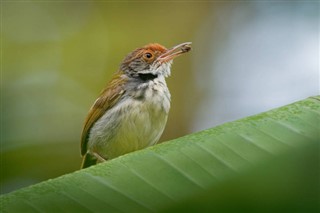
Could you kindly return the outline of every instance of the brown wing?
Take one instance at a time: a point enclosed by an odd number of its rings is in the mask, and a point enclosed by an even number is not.
[[[88,137],[90,130],[95,122],[108,110],[110,109],[125,92],[124,88],[124,84],[126,81],[125,79],[121,77],[121,71],[120,74],[115,75],[108,85],[107,88],[102,91],[99,97],[95,102],[91,108],[86,118],[81,138],[81,155],[83,156],[87,151],[87,145]]]

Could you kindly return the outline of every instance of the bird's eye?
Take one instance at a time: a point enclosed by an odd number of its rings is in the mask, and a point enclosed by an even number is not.
[[[152,54],[148,52],[149,53],[145,53],[144,56],[146,59],[150,59],[154,56]]]

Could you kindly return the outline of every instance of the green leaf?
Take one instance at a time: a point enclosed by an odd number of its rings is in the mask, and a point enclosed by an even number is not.
[[[225,124],[214,128],[190,135],[123,156],[99,165],[95,166],[50,180],[1,196],[1,212],[139,212],[162,211],[166,212],[191,211],[195,212],[216,210],[223,211],[259,210],[298,211],[310,211],[318,208],[319,194],[319,167],[320,97],[316,96],[261,114]]]

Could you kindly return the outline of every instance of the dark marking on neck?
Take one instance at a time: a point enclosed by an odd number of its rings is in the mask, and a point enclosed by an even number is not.
[[[141,80],[146,81],[151,81],[158,77],[159,76],[154,74],[148,73],[145,74],[139,73],[138,76]]]

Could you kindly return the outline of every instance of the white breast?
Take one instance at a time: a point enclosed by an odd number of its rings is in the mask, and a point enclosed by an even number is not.
[[[111,159],[129,152],[141,149],[154,144],[158,141],[165,127],[170,106],[170,94],[163,78],[158,78],[145,83],[144,98],[140,99],[136,99],[132,94],[126,92],[124,96],[119,103],[105,113],[93,126],[90,131],[88,143],[88,147],[89,151],[98,153],[98,154],[106,159]]]

